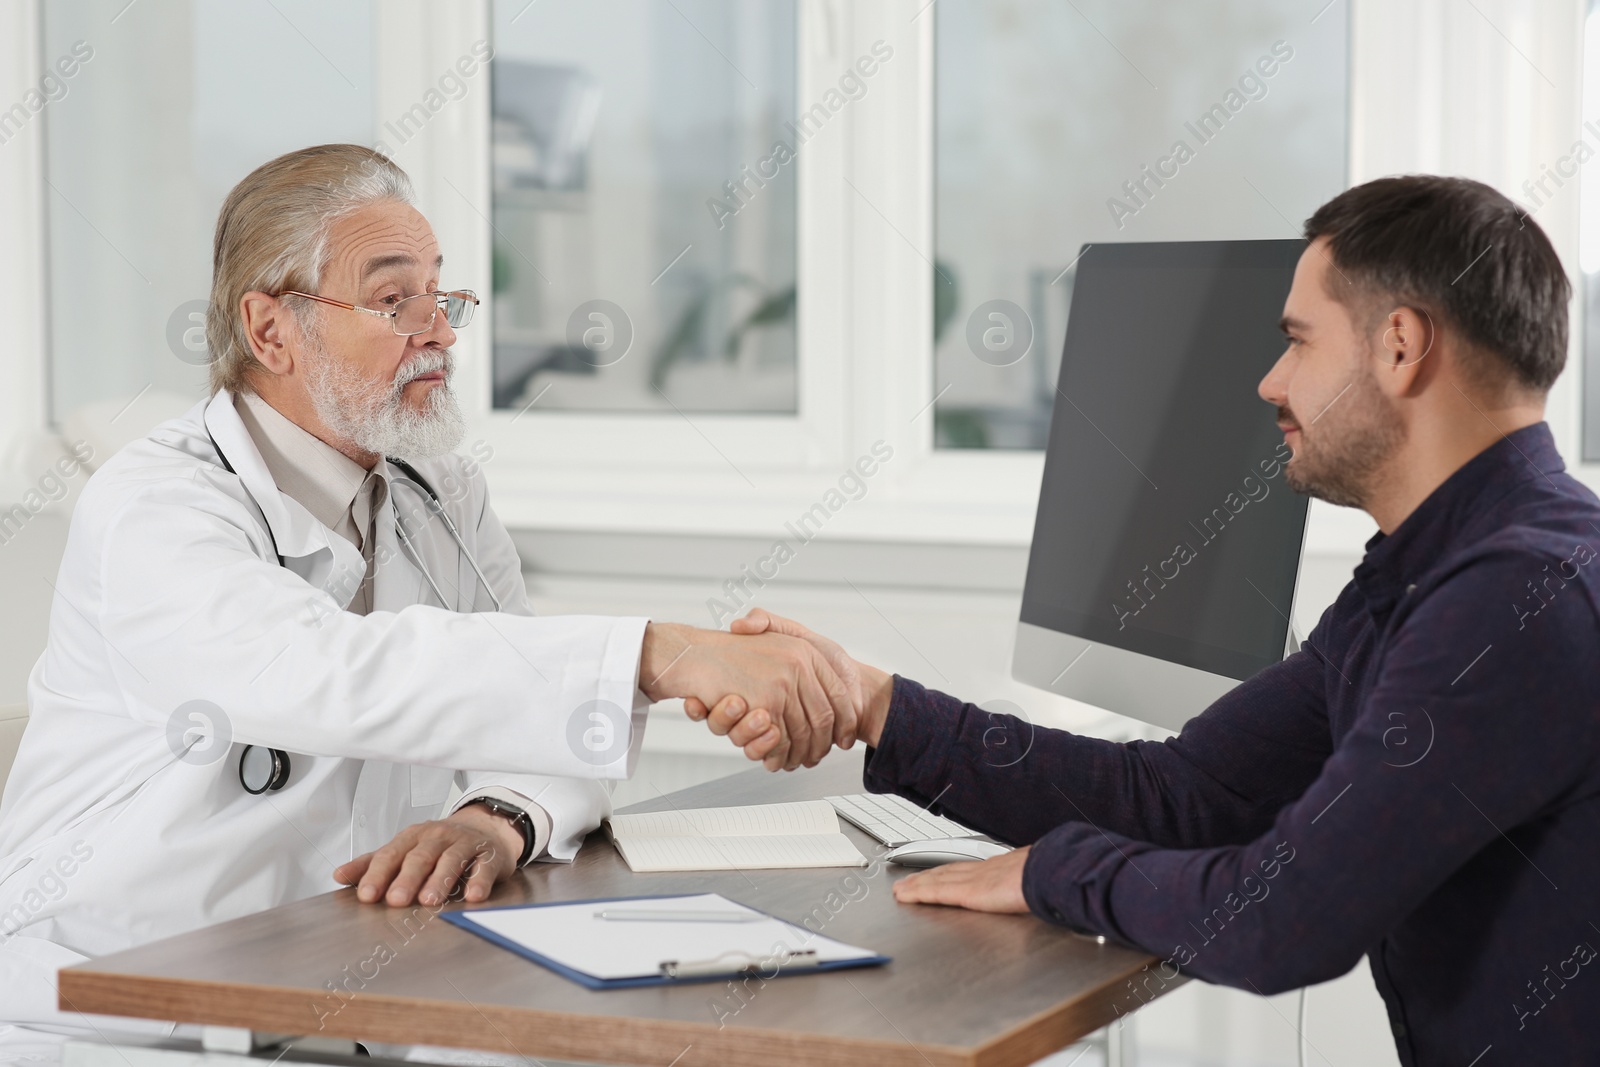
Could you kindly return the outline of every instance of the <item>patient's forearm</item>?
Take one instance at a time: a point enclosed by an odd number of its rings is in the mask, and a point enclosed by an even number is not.
[[[862,684],[861,688],[864,702],[862,709],[858,737],[869,745],[877,746],[892,702],[894,678],[891,674],[865,664],[858,664]]]
[[[1065,822],[1081,822],[1174,849],[1245,843],[1266,830],[1275,812],[1313,781],[1326,754],[1307,739],[1313,709],[1294,706],[1295,676],[1305,665],[1285,662],[1238,687],[1172,741],[1120,744],[1035,725],[1022,719],[996,714],[901,678],[896,680],[888,714],[872,735],[874,748],[863,778],[869,790],[895,792],[921,804],[931,804],[961,822],[1015,844],[1028,844]]]

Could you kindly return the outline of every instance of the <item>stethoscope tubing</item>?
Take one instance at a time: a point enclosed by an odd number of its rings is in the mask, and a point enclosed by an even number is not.
[[[424,501],[441,520],[461,551],[475,575],[487,593],[496,611],[503,611],[502,604],[472,553],[467,547],[457,526],[443,507],[441,498],[428,481],[409,462],[389,457],[388,462],[425,491]],[[396,516],[396,529],[403,546],[410,550],[415,564],[425,577],[443,606],[449,606],[438,586],[422,563],[420,555],[405,532],[397,509]]]

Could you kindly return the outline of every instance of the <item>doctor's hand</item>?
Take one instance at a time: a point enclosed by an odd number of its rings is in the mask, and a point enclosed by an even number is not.
[[[875,747],[879,742],[892,697],[893,676],[854,659],[837,643],[810,630],[798,622],[756,608],[730,624],[730,633],[749,636],[767,633],[776,633],[804,640],[825,657],[850,692],[858,716],[856,736]],[[708,710],[706,704],[689,697],[685,702],[686,713],[697,721],[710,716],[715,731],[719,717],[736,722],[737,704]],[[841,747],[851,748],[855,737],[838,740]]]
[[[651,623],[647,626],[641,657],[639,686],[652,701],[680,696],[714,712],[702,716],[715,734],[727,736],[752,759],[761,759],[769,769],[815,766],[835,742],[852,744],[858,727],[854,695],[824,655],[808,642],[778,632],[748,638],[680,625]]]
[[[448,818],[406,826],[389,844],[340,866],[333,873],[337,882],[357,886],[357,899],[368,904],[383,899],[389,906],[404,907],[415,901],[427,907],[441,906],[450,898],[475,903],[487,899],[493,886],[511,875],[524,846],[522,835],[511,822],[475,804],[460,809]]]

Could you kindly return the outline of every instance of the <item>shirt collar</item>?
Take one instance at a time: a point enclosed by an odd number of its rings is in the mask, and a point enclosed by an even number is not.
[[[285,416],[260,397],[252,393],[240,393],[235,396],[235,405],[273,480],[281,491],[298,501],[324,526],[338,530],[351,510],[352,505],[371,474],[382,480],[382,473],[369,471]]]
[[[1547,422],[1541,422],[1509,433],[1461,466],[1442,483],[1390,534],[1377,533],[1366,543],[1366,555],[1352,575],[1375,618],[1384,618],[1429,568],[1440,560],[1455,543],[1476,535],[1473,524],[1516,487],[1532,478],[1545,478],[1565,469]]]

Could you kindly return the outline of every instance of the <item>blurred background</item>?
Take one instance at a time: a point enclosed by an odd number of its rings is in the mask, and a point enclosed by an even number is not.
[[[482,293],[484,310],[460,341],[457,388],[498,509],[516,537],[540,611],[643,613],[711,626],[753,602],[797,616],[868,659],[978,701],[1009,699],[1037,721],[1120,739],[1161,732],[1011,681],[1010,651],[1077,256],[1092,242],[1292,237],[1315,207],[1353,182],[1421,170],[1477,177],[1520,201],[1549,233],[1576,283],[1570,365],[1551,398],[1550,419],[1569,464],[1593,485],[1600,453],[1600,383],[1589,315],[1600,265],[1599,181],[1585,163],[1599,148],[1600,52],[1587,0],[1202,0],[448,0],[0,0],[0,273],[11,329],[0,366],[0,706],[17,704],[43,642],[53,576],[81,479],[51,476],[52,462],[82,441],[94,465],[206,395],[205,313],[215,212],[232,184],[272,156],[318,142],[349,141],[377,147],[410,171],[447,257],[444,283]],[[1132,1025],[1140,1064],[1292,1064],[1294,1002],[1193,983],[1143,1009]],[[1327,1065],[1395,1063],[1386,1021],[1365,965],[1311,994],[1310,1042]],[[673,704],[655,708],[641,774],[618,793],[624,803],[742,768]],[[1373,528],[1365,515],[1314,505],[1295,623],[1305,633],[1346,580]],[[754,597],[728,585],[878,441],[894,458]]]

